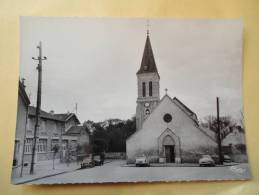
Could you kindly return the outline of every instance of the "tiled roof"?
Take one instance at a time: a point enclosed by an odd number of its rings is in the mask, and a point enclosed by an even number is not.
[[[40,112],[40,117],[43,118],[48,119],[55,120],[63,122],[63,120],[59,120],[61,119],[57,117],[53,114],[46,112],[42,110]],[[36,108],[32,106],[29,106],[29,115],[34,116],[36,115]]]
[[[30,103],[29,97],[28,96],[25,90],[25,87],[23,83],[19,80],[19,90],[18,88],[19,94],[22,98],[26,105],[29,105]]]
[[[88,132],[87,127],[83,126],[78,126],[80,125],[76,126],[72,126],[63,134],[66,135],[73,135],[78,134],[76,135],[81,134],[82,131],[84,131]]]
[[[65,113],[61,114],[54,114],[55,117],[60,120],[64,121],[73,113]]]
[[[150,40],[149,35],[147,35],[144,51],[142,59],[141,66],[137,73],[137,74],[146,73],[158,72],[157,69],[153,53]]]
[[[230,133],[222,140],[222,145],[225,146],[229,146],[230,144],[234,145],[245,144],[245,138],[244,133],[238,131],[234,131]]]
[[[51,113],[41,110],[40,115],[41,118],[50,119],[50,120],[54,120],[62,122],[66,122],[69,119],[74,116],[78,123],[80,123],[80,122],[74,113],[70,113],[56,114]],[[36,108],[32,106],[29,106],[29,115],[34,116],[35,116],[36,110]]]

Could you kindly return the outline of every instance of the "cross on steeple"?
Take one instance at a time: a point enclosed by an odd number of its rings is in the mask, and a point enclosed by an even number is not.
[[[165,88],[165,94],[167,95],[168,90],[169,89]]]

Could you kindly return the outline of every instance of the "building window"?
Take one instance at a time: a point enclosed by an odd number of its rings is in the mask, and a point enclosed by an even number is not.
[[[18,157],[20,148],[20,141],[16,140],[15,141],[14,153],[13,166],[17,166],[18,164],[18,159],[19,161]]]
[[[149,84],[149,96],[152,96],[152,81],[150,81]]]
[[[27,153],[31,153],[32,151],[33,142],[33,138],[26,138],[25,145],[25,147],[24,152]]]
[[[47,139],[39,139],[37,147],[37,151],[40,152],[47,152]]]
[[[14,150],[15,154],[18,154],[20,149],[20,142],[17,140],[15,140],[15,146]]]
[[[77,144],[77,140],[72,140],[71,143],[72,149],[76,150]]]
[[[142,96],[145,97],[146,97],[146,83],[144,81],[142,84]]]
[[[52,139],[51,142],[51,151],[53,149],[55,145],[59,146],[59,140],[57,139]]]
[[[146,116],[150,115],[150,110],[148,109],[145,110],[145,115],[148,115]]]
[[[66,150],[68,147],[68,140],[62,140],[62,150]]]

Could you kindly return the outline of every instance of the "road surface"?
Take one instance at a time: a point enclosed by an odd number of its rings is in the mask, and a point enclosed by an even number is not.
[[[28,184],[42,184],[65,183],[91,183],[112,182],[116,182],[157,181],[170,181],[203,180],[212,180],[247,179],[251,176],[249,171],[248,164],[241,164],[233,166],[215,167],[125,167],[125,161],[119,161],[117,160],[97,167],[86,169],[77,170],[75,171],[58,175],[40,179],[31,182]]]

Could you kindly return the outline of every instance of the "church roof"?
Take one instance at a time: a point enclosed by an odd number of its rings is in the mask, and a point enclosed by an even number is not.
[[[196,114],[189,108],[177,98],[175,96],[172,101],[190,117],[197,123],[198,123],[198,119]]]
[[[157,72],[158,73],[154,57],[150,40],[149,35],[148,33],[147,36],[145,46],[141,63],[141,66],[137,73],[138,74],[146,73],[150,73]]]

